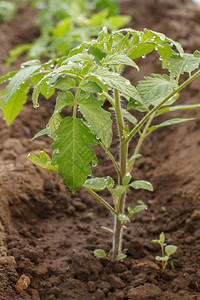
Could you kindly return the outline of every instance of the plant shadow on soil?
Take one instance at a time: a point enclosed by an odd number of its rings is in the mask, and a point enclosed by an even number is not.
[[[0,125],[1,129],[0,140],[0,290],[0,299],[50,300],[57,299],[77,299],[87,300],[91,299],[176,300],[199,299],[200,273],[199,269],[200,237],[200,188],[199,184],[200,162],[200,115],[199,110],[187,112],[185,116],[196,117],[193,122],[161,130],[150,136],[142,148],[142,156],[137,162],[133,174],[135,179],[149,180],[154,186],[154,193],[139,191],[128,195],[127,205],[133,207],[138,199],[148,203],[148,210],[136,216],[130,224],[124,234],[124,248],[128,248],[128,256],[123,263],[112,263],[94,258],[93,250],[100,247],[109,252],[111,245],[111,234],[101,230],[100,225],[112,227],[112,217],[87,191],[80,189],[74,196],[69,192],[58,176],[35,167],[26,158],[29,152],[36,154],[41,150],[49,152],[50,141],[46,139],[30,141],[34,134],[45,126],[52,110],[51,102],[42,100],[38,111],[33,110],[30,98],[23,111],[15,122],[8,129],[1,116]],[[129,26],[135,29],[149,28],[161,32],[182,43],[185,51],[191,52],[199,48],[200,25],[200,10],[190,1],[135,0],[122,2],[120,12],[134,16]],[[10,48],[15,44],[29,41],[38,34],[37,28],[33,29],[30,20],[33,14],[22,9],[19,18],[8,24],[1,25],[1,67]],[[169,264],[164,274],[161,275],[159,265],[154,259],[160,252],[159,246],[150,242],[158,237],[161,231],[166,232],[166,242],[179,247],[172,259],[176,270],[172,270]],[[128,68],[125,76],[135,83],[145,75],[160,71],[160,67],[154,60],[154,56],[148,56],[139,75]],[[98,149],[99,167],[93,169],[95,176],[116,176],[109,159]],[[180,103],[199,103],[200,86],[198,78],[188,89],[181,94]],[[19,294],[15,289],[15,284],[22,274],[29,276],[31,281],[30,286]],[[115,139],[111,148],[112,152],[118,156]],[[109,200],[109,195],[104,191],[104,197]],[[20,64],[22,59],[17,61],[16,66]],[[177,113],[175,117],[181,116]]]

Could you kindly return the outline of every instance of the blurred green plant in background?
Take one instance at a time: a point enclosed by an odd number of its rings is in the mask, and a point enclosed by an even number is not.
[[[5,65],[8,66],[14,62],[17,57],[26,52],[27,59],[40,58],[40,57],[49,58],[54,58],[67,55],[71,49],[75,47],[84,41],[87,41],[96,36],[103,26],[105,26],[111,31],[125,26],[130,20],[130,16],[124,15],[118,15],[119,9],[119,5],[117,0],[78,0],[74,1],[66,0],[42,0],[44,1],[35,0],[31,2],[31,9],[35,8],[39,11],[35,20],[36,25],[40,26],[40,36],[34,40],[32,44],[23,44],[18,46],[11,50],[10,55]]]

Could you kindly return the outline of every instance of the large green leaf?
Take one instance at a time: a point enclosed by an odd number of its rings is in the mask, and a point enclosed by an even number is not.
[[[195,56],[191,54],[184,54],[181,56],[177,54],[175,54],[169,59],[167,59],[168,63],[167,68],[170,72],[172,76],[178,77],[183,73],[185,72],[190,73],[194,70],[198,68],[200,62],[200,58]]]
[[[102,68],[98,68],[98,69],[92,72],[90,76],[94,76],[102,82],[107,84],[110,87],[108,88],[112,88],[116,89],[121,92],[124,97],[129,100],[131,97],[143,105],[143,103],[140,95],[136,89],[133,85],[131,85],[130,81],[119,75]]]
[[[82,94],[80,98],[78,99],[79,107],[80,112],[81,112],[86,120],[91,126],[91,130],[97,134],[97,137],[101,139],[101,141],[106,148],[108,150],[110,146],[112,141],[112,125],[111,114],[103,109],[101,106],[101,102],[100,102],[94,97],[92,95]]]
[[[15,74],[12,78],[5,91],[5,93],[3,101],[4,107],[6,104],[12,96],[17,90],[21,85],[22,83],[26,81],[26,79],[30,76],[37,70],[40,68],[40,65],[39,65],[30,66],[20,70],[19,72]]]
[[[160,103],[163,99],[172,93],[174,88],[177,86],[177,82],[171,81],[169,76],[168,75],[152,74],[151,76],[145,77],[145,80],[140,81],[137,87],[137,91],[138,91],[142,98],[144,103],[149,106],[150,104],[155,106]],[[134,108],[134,101],[133,104],[130,103],[129,108],[128,106],[129,109]],[[168,105],[168,100],[164,105]]]
[[[148,130],[149,134],[150,133],[157,129],[158,128],[164,127],[176,124],[180,124],[179,123],[190,121],[195,119],[194,118],[190,118],[186,119],[182,118],[174,118],[176,119],[171,119],[161,123],[161,124],[151,126]]]
[[[51,148],[56,150],[53,155],[52,163],[58,165],[58,171],[63,180],[73,193],[83,185],[87,179],[88,175],[91,175],[91,169],[90,164],[91,162],[97,164],[97,159],[94,151],[90,148],[88,144],[95,145],[99,144],[94,135],[90,132],[89,128],[79,119],[67,117],[61,121],[59,128],[54,132],[57,136],[57,140],[52,144]]]

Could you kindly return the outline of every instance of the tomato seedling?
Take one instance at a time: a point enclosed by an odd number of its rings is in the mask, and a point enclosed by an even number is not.
[[[141,146],[146,137],[159,128],[192,120],[192,118],[170,118],[170,113],[180,110],[186,110],[200,107],[200,104],[186,105],[173,105],[177,100],[181,90],[200,75],[200,70],[192,72],[199,67],[200,59],[200,52],[196,51],[192,54],[185,54],[180,44],[160,33],[145,29],[141,31],[130,29],[123,29],[109,33],[105,27],[96,38],[89,42],[84,42],[78,47],[71,50],[68,56],[57,59],[53,59],[42,65],[39,60],[34,60],[24,63],[18,72],[13,72],[2,77],[1,81],[11,79],[3,93],[2,108],[6,120],[9,125],[22,108],[26,100],[26,95],[30,87],[34,85],[32,96],[34,108],[39,108],[38,98],[41,93],[47,99],[56,92],[57,96],[54,112],[46,127],[36,134],[34,138],[47,135],[54,140],[50,148],[53,150],[52,159],[42,150],[40,157],[30,154],[29,158],[35,165],[58,173],[71,191],[75,193],[80,187],[84,188],[101,202],[114,215],[114,229],[107,228],[113,234],[113,246],[111,252],[107,254],[97,249],[95,255],[101,257],[111,257],[113,261],[125,258],[125,252],[122,248],[122,233],[127,224],[135,214],[144,210],[148,207],[142,202],[134,208],[125,209],[126,193],[127,189],[154,191],[151,183],[145,180],[137,180],[137,174],[131,174],[135,161],[140,158]],[[170,74],[152,74],[146,77],[135,86],[121,74],[125,65],[140,71],[135,61],[139,57],[144,57],[154,50],[162,63],[162,68],[167,70]],[[118,179],[117,183],[109,176],[98,178],[88,178],[91,174],[91,165],[96,166],[98,162],[95,152],[95,145],[100,145],[114,165]],[[115,117],[117,125],[120,158],[118,162],[111,152],[110,147],[112,143],[113,135],[111,111]],[[97,193],[107,188],[113,200],[113,205]],[[65,106],[73,107],[71,116],[62,117],[60,113]],[[134,138],[137,142],[134,152],[130,153],[130,142]],[[187,73],[188,77],[183,83],[179,84],[181,73]],[[104,103],[106,99],[110,105],[111,112],[104,110]],[[166,120],[160,124],[157,120],[161,114],[166,116]],[[136,111],[142,112],[140,119],[136,118]]]
[[[157,261],[161,261],[162,263],[162,273],[163,273],[167,265],[169,259],[171,255],[172,255],[176,252],[177,248],[177,246],[171,245],[167,245],[165,242],[165,236],[164,232],[162,232],[159,237],[159,240],[152,240],[152,242],[157,243],[160,245],[162,253],[162,256],[156,256],[155,259]]]

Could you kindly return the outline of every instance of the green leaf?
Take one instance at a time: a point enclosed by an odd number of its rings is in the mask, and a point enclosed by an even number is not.
[[[93,62],[94,56],[86,53],[81,53],[77,54],[66,59],[63,63],[64,64],[65,64],[73,62],[79,62],[81,61],[86,62],[90,62],[91,64],[92,60]]]
[[[142,189],[150,191],[153,191],[153,187],[150,182],[142,180],[136,180],[138,181],[134,181],[128,185],[137,190],[139,189]]]
[[[127,255],[123,253],[120,253],[120,254],[116,256],[116,260],[118,261],[123,260],[127,257]]]
[[[121,109],[123,117],[130,122],[135,125],[137,124],[138,120],[130,113],[125,109],[123,108]]]
[[[107,182],[108,181],[104,178],[94,177],[96,178],[87,179],[83,186],[90,189],[98,191],[100,191],[106,188]]]
[[[141,154],[135,154],[137,155],[132,155],[129,160],[129,164],[130,163],[134,160],[142,156]]]
[[[110,190],[113,188],[114,184],[114,180],[109,176],[107,176],[106,181],[107,179],[107,183],[106,187]]]
[[[136,47],[134,47],[134,48],[130,55],[130,58],[133,60],[137,58],[141,57],[145,58],[145,54],[146,55],[151,52],[156,48],[156,44],[154,44],[146,42],[146,43],[141,44]]]
[[[54,135],[53,134],[59,126],[62,120],[62,118],[59,113],[57,113],[53,114],[53,115],[49,121],[47,126],[49,133],[48,133],[51,138],[54,138]]]
[[[154,239],[152,240],[151,241],[151,242],[158,243],[160,244],[160,240]]]
[[[27,94],[29,86],[29,83],[27,82],[25,83],[23,83],[11,97],[4,107],[2,107],[3,112],[7,125],[10,125],[15,118],[19,115],[20,112],[23,108],[23,106],[26,102],[27,98]]]
[[[72,93],[68,91],[64,92],[66,93],[58,92],[58,96],[57,96],[55,108],[54,113],[53,115],[59,112],[65,107],[73,103],[74,101],[74,97]]]
[[[30,154],[28,155],[28,159],[34,164],[37,166],[41,167],[42,168],[56,172],[58,172],[58,166],[56,165],[52,165],[50,157],[44,152],[42,150],[40,153],[40,157],[35,156],[37,155]]]
[[[139,81],[139,83],[137,87],[137,91],[138,91],[142,98],[144,103],[149,106],[149,105],[153,105],[155,106],[159,104],[166,97],[172,93],[174,89],[177,85],[177,83],[173,81],[171,81],[169,76],[165,74],[164,75],[156,74],[151,74],[151,77],[145,77],[145,80]],[[131,107],[129,105],[129,109],[134,107],[135,106]],[[163,105],[168,105],[167,102]]]
[[[106,258],[106,254],[104,250],[100,249],[96,249],[95,251],[94,249],[94,255],[99,258]]]
[[[17,72],[18,71],[13,71],[9,73],[5,75],[4,74],[1,78],[0,76],[0,83],[3,83],[8,80],[12,78]]]
[[[169,257],[167,256],[162,257],[158,256],[156,256],[155,259],[157,261],[161,261],[165,262],[169,260]]]
[[[149,134],[150,133],[152,132],[158,128],[164,127],[176,124],[180,124],[179,123],[190,121],[195,119],[193,118],[184,119],[182,118],[177,118],[175,119],[171,119],[161,123],[161,124],[151,126],[148,130]]]
[[[91,131],[95,132],[97,135],[97,137],[101,139],[101,141],[106,148],[108,150],[110,146],[112,141],[112,122],[110,113],[106,111],[101,107],[101,103],[94,97],[91,95],[83,94],[78,98],[79,109],[82,114],[86,120],[91,126]]]
[[[121,185],[117,185],[115,189],[113,191],[117,196],[121,196],[126,190],[126,186]]]
[[[107,53],[103,50],[99,48],[91,46],[89,49],[89,53],[93,55],[94,56],[97,63],[101,63],[100,62],[103,58],[107,56]]]
[[[131,66],[135,68],[139,71],[139,68],[134,61],[132,61],[129,57],[125,55],[113,54],[114,55],[110,55],[105,58],[103,58],[101,62],[103,66],[104,65],[126,65]]]
[[[132,216],[133,214],[140,213],[142,211],[147,209],[148,208],[147,205],[137,205],[132,211],[130,207],[128,208],[129,210],[128,209],[129,213],[129,216]]]
[[[21,67],[30,66],[41,66],[41,64],[40,60],[36,59],[32,60],[30,60],[25,62],[21,64]]]
[[[33,91],[32,98],[33,104],[35,109],[36,108],[38,107],[38,99],[40,92],[47,100],[54,94],[55,90],[53,87],[49,88],[48,87],[48,82],[45,74],[48,74],[45,72],[43,73],[42,73],[34,75],[33,76],[31,79],[33,84],[35,87]]]
[[[106,21],[106,26],[112,29],[113,30],[120,27],[124,27],[125,25],[131,21],[131,17],[127,15],[118,15],[116,16],[112,16],[107,20]]]
[[[93,93],[97,93],[95,94],[99,93],[102,93],[102,89],[101,88],[96,82],[88,81],[82,86],[82,90],[84,90],[86,92]]]
[[[4,107],[6,104],[12,96],[26,79],[30,76],[37,70],[41,67],[37,65],[38,66],[30,66],[26,68],[22,69],[17,73],[12,78],[5,91],[4,100],[3,98]]]
[[[183,73],[185,72],[190,73],[194,70],[198,68],[200,62],[200,58],[195,56],[191,54],[184,54],[181,56],[177,54],[175,54],[169,59],[167,59],[168,63],[167,68],[170,72],[172,76],[178,77]]]
[[[124,118],[133,124],[136,125],[138,121],[134,116],[125,109],[123,108],[121,108],[122,114]],[[116,110],[112,107],[110,107],[109,110],[113,111]]]
[[[119,214],[118,216],[118,220],[122,222],[126,221],[124,222],[130,222],[130,221],[129,217],[123,214]]]
[[[73,193],[80,188],[80,186],[84,184],[88,176],[91,175],[91,170],[90,163],[92,162],[97,164],[97,159],[94,151],[90,148],[88,144],[95,145],[99,144],[95,137],[90,131],[88,127],[79,119],[67,117],[61,121],[59,128],[54,132],[57,136],[57,140],[52,144],[51,149],[58,149],[53,153],[52,163],[58,165],[58,171],[63,180]]]
[[[195,56],[193,57],[200,58],[200,51],[199,50],[195,50],[193,54]]]
[[[50,129],[47,128],[43,129],[36,134],[34,136],[32,139],[33,140],[39,137],[44,135],[48,135],[49,134],[49,130]]]
[[[159,237],[160,243],[163,245],[165,241],[165,236],[164,232],[162,232]]]
[[[132,177],[130,173],[131,172],[127,172],[123,178],[122,180],[122,184],[125,186],[127,186],[130,181]]]
[[[18,57],[29,50],[31,48],[31,44],[21,44],[23,45],[19,45],[15,47],[10,51],[8,59],[6,60],[5,67],[7,67],[11,65],[16,59]]]
[[[157,115],[163,114],[163,113],[176,111],[181,110],[186,110],[190,109],[199,108],[200,106],[200,104],[195,104],[191,105],[180,105],[176,106],[168,107],[163,108],[157,111]]]
[[[56,88],[61,90],[65,92],[65,91],[69,91],[68,90],[76,87],[76,81],[73,79],[69,77],[65,77],[67,78],[63,78],[58,81],[54,86]]]
[[[177,250],[177,246],[171,245],[167,245],[165,248],[165,253],[169,256],[173,255],[176,251]]]
[[[122,93],[125,98],[129,100],[131,97],[133,98],[143,105],[143,103],[141,97],[136,89],[133,85],[131,85],[130,81],[119,75],[102,68],[98,68],[98,69],[93,71],[93,72],[89,75],[94,76],[102,82],[107,84],[110,87],[108,88],[112,88],[116,89]]]

